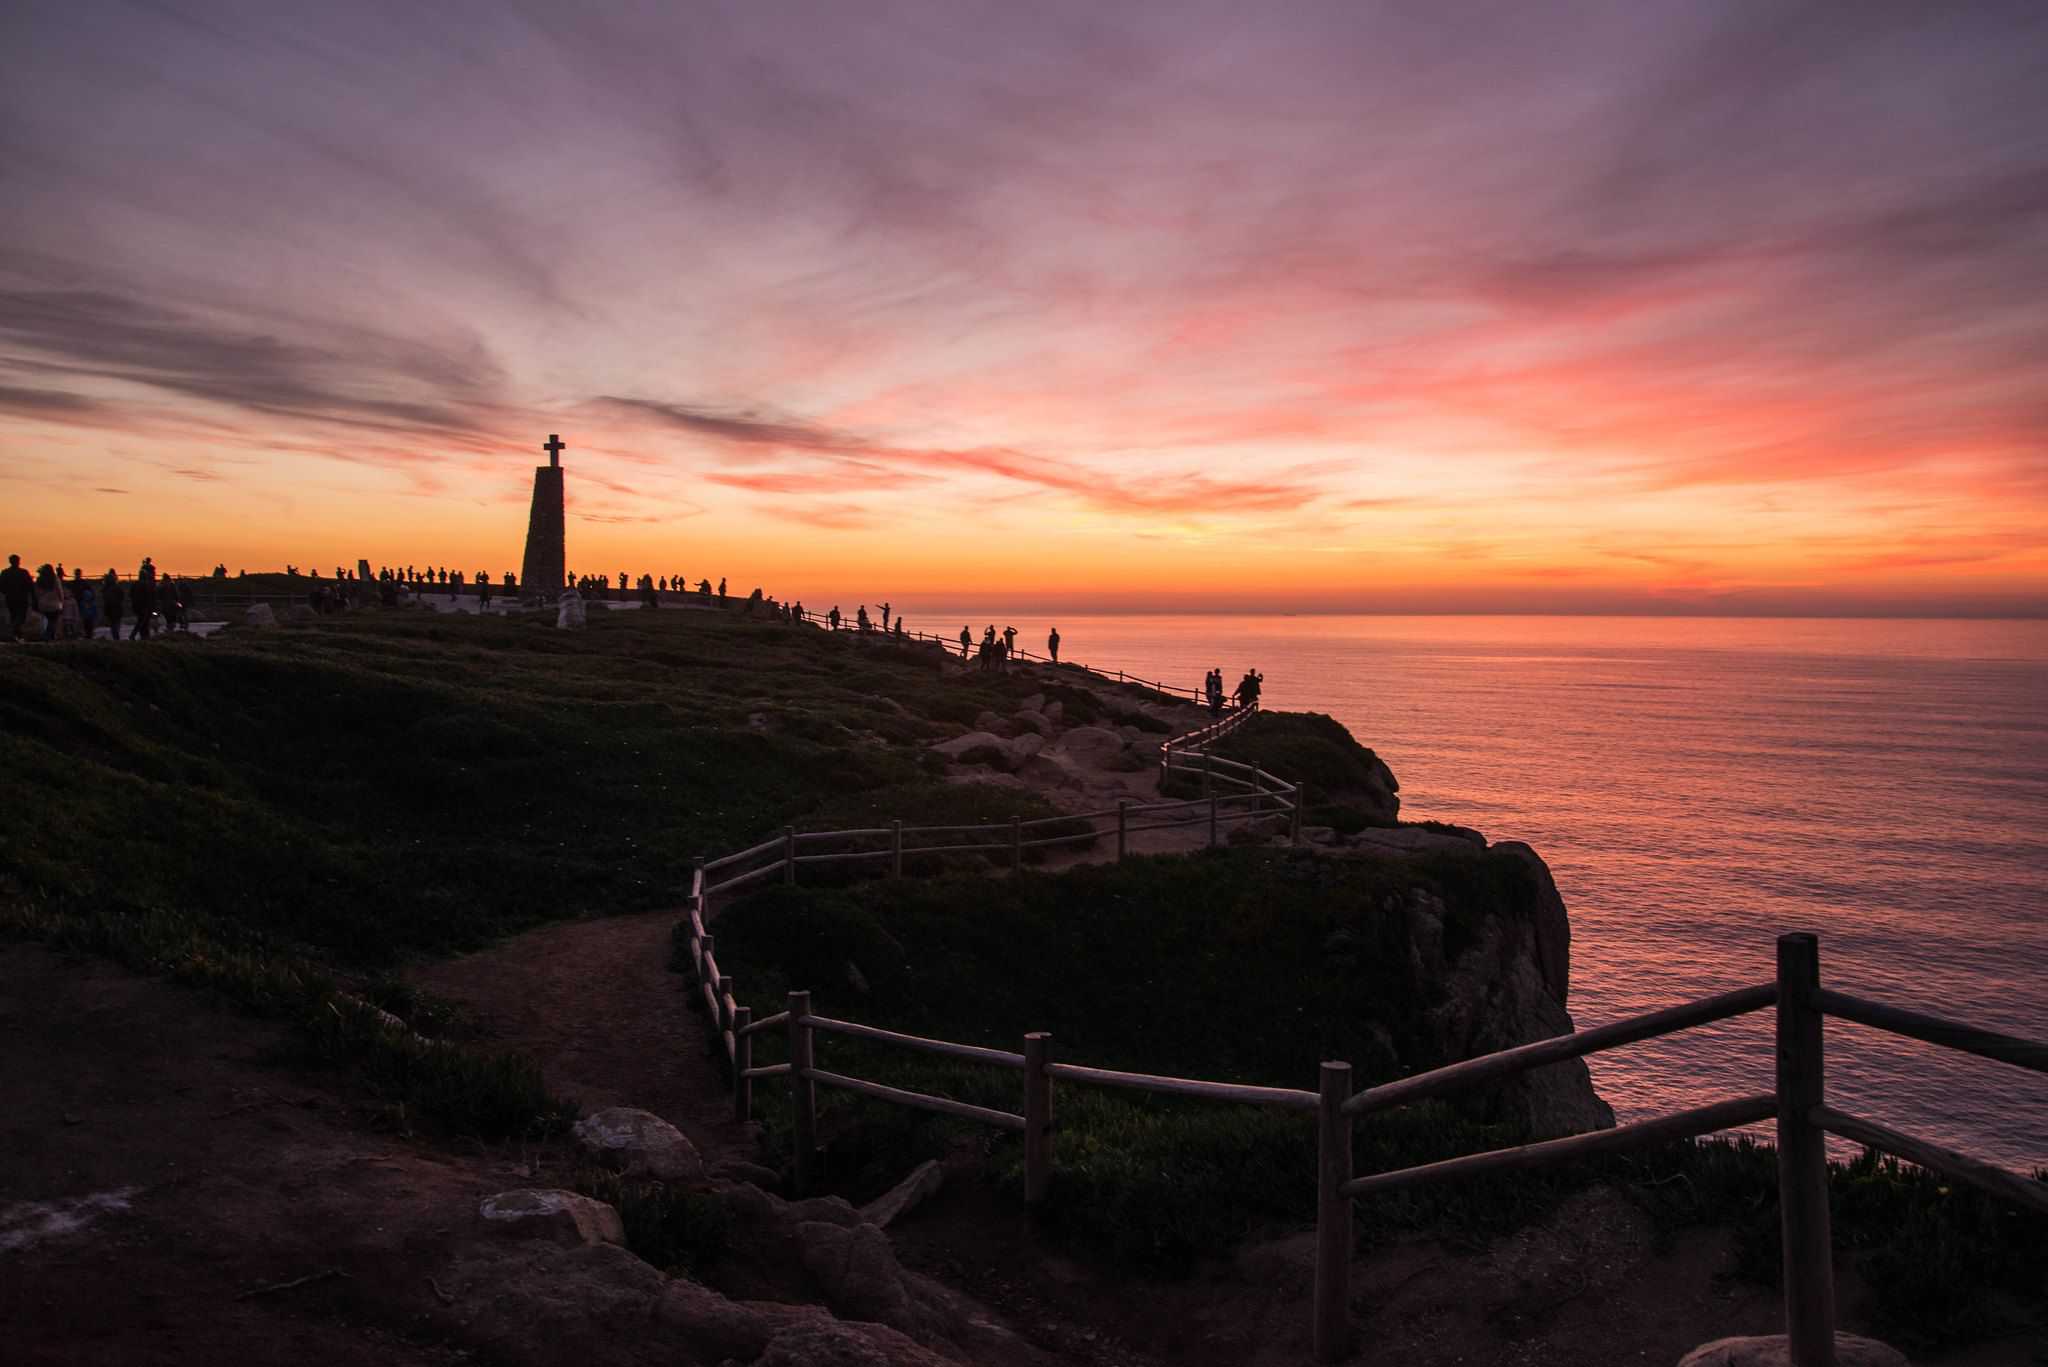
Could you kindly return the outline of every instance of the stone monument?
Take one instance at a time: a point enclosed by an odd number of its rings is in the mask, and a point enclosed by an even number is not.
[[[552,434],[543,448],[550,455],[550,464],[536,468],[527,534],[519,584],[522,596],[552,603],[563,587],[565,576],[564,482],[559,457],[565,446],[557,434]]]

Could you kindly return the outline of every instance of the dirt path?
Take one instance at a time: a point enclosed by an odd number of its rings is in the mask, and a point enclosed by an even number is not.
[[[669,971],[670,937],[681,913],[665,911],[557,924],[531,931],[483,951],[418,969],[410,976],[420,987],[469,1008],[494,1045],[528,1053],[538,1061],[550,1090],[578,1102],[585,1112],[613,1105],[633,1106],[662,1116],[684,1132],[709,1162],[746,1156],[742,1133],[731,1121],[729,1092],[709,1052],[703,1017],[690,1008],[688,976]]]

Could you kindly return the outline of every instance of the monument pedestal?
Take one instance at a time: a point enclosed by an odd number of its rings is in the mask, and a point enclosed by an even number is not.
[[[564,473],[559,464],[536,468],[527,536],[519,583],[522,596],[538,596],[549,602],[561,591],[565,576]]]

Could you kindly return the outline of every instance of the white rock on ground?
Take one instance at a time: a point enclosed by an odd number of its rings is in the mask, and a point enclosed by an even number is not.
[[[488,1232],[523,1238],[538,1238],[567,1247],[603,1243],[624,1244],[623,1222],[617,1210],[608,1204],[573,1192],[555,1189],[519,1189],[488,1196],[478,1206],[479,1225]]]
[[[631,1175],[643,1175],[662,1180],[698,1180],[705,1174],[701,1158],[691,1142],[675,1127],[652,1113],[628,1107],[611,1107],[594,1113],[577,1122],[572,1132],[578,1143],[604,1166]]]

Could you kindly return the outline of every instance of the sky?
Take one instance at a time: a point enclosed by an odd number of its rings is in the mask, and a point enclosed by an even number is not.
[[[516,570],[542,442],[563,435],[572,569],[704,575],[807,599],[1005,600],[1083,609],[2048,613],[2048,3],[2014,2],[1225,3],[665,3],[10,0],[0,11],[0,536],[27,561],[233,569],[390,562]]]

